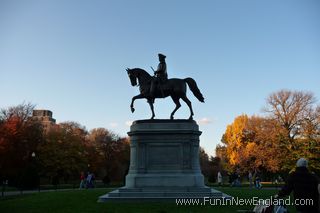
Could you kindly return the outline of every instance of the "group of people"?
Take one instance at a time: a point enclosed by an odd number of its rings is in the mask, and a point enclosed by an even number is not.
[[[240,172],[238,171],[235,172],[229,175],[229,182],[231,187],[236,186],[241,186],[241,179]]]
[[[252,173],[250,170],[248,173],[248,177],[249,187],[251,188],[255,188],[259,189],[262,188],[261,177],[260,171],[256,170]],[[229,180],[230,186],[241,186],[241,176],[239,170],[235,171],[237,172],[231,173],[229,175]],[[219,186],[223,185],[223,180],[222,175],[220,171],[218,171],[217,176],[217,181]],[[275,183],[278,184],[278,182],[282,180],[283,179],[279,176],[280,177],[276,178]]]
[[[86,189],[90,188],[94,188],[95,184],[95,175],[93,173],[89,172],[87,172],[86,176],[84,172],[81,172],[80,177],[80,184],[79,189],[81,189],[86,188]]]

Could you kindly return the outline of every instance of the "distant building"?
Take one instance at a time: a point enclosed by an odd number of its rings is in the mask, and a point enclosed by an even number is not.
[[[51,128],[56,125],[56,121],[53,117],[52,119],[52,111],[48,110],[33,110],[32,120],[39,121],[43,126],[45,132],[49,131],[50,129]]]

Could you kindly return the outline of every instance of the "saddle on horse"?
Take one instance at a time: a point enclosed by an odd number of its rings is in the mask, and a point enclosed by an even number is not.
[[[152,80],[150,88],[150,96],[156,98],[156,97],[163,98],[165,97],[165,92],[168,88],[168,83],[167,85],[168,80],[162,78],[156,77],[153,79]]]

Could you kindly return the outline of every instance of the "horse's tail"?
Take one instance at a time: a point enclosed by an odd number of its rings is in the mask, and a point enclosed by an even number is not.
[[[190,89],[194,95],[200,102],[204,102],[204,98],[199,89],[194,79],[190,78],[185,78],[184,80],[188,85]]]

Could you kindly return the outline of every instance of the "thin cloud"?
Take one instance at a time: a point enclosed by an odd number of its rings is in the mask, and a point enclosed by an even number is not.
[[[113,128],[118,126],[118,124],[119,123],[113,122],[108,124],[112,127],[113,127]]]
[[[197,123],[200,125],[206,125],[212,123],[212,120],[208,118],[204,117],[204,118],[197,120]]]
[[[131,126],[133,122],[134,121],[129,120],[125,122],[126,127],[127,126]]]

